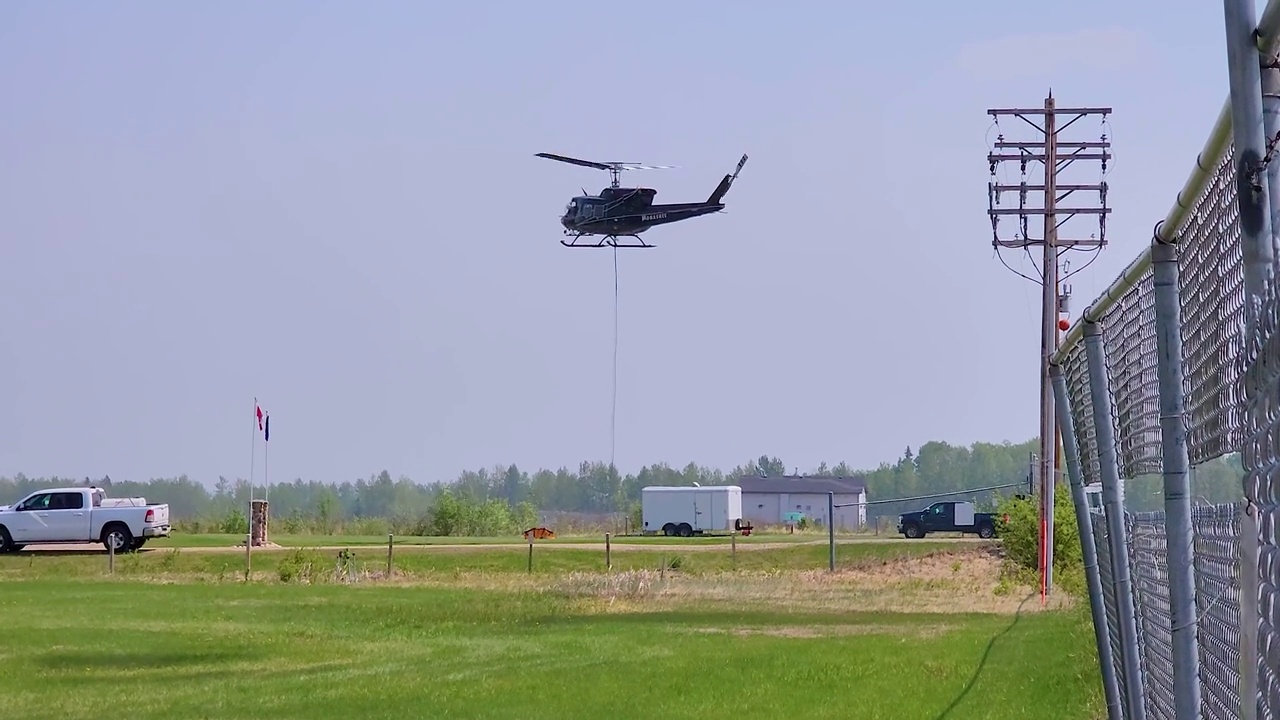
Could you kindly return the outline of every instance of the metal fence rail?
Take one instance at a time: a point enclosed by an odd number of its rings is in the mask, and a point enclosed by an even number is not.
[[[1067,465],[1073,482],[1104,485],[1105,509],[1077,509],[1092,516],[1091,532],[1080,540],[1095,552],[1096,617],[1107,626],[1097,639],[1108,646],[1104,683],[1120,687],[1119,702],[1108,700],[1111,718],[1184,720],[1280,718],[1280,366],[1280,266],[1280,158],[1266,140],[1280,138],[1280,68],[1273,67],[1280,28],[1280,0],[1271,0],[1256,24],[1252,0],[1223,0],[1231,91],[1185,185],[1147,248],[1073,325],[1052,360],[1058,374],[1059,425],[1076,455]],[[1193,506],[1187,467],[1239,452],[1245,469],[1238,502]],[[1115,497],[1124,480],[1155,473],[1164,476],[1164,512],[1126,513]]]
[[[1119,632],[1119,621],[1116,588],[1112,568],[1112,561],[1104,513],[1095,511],[1092,525],[1094,534],[1107,626],[1107,634],[1113,658],[1113,666],[1112,671],[1116,674],[1120,690],[1121,706],[1125,718],[1133,716],[1127,700],[1127,679],[1124,675],[1122,642]]]

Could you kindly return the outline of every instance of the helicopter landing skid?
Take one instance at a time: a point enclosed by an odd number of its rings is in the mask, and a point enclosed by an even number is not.
[[[627,248],[652,248],[656,246],[645,242],[639,235],[608,235],[600,236],[599,242],[589,242],[579,243],[578,240],[587,236],[581,235],[573,235],[570,240],[560,240],[561,244],[566,247],[581,248],[600,248],[609,247],[626,249]],[[617,238],[634,238],[635,243],[619,243]]]

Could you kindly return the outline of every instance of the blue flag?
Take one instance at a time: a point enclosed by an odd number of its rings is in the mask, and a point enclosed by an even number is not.
[[[264,442],[269,441],[269,413],[265,416],[264,427]]]

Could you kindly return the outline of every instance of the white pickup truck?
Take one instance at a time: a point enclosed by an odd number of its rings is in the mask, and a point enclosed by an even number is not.
[[[104,491],[95,487],[72,487],[41,490],[31,493],[13,506],[0,506],[0,553],[15,552],[30,544],[57,544],[103,542],[104,547],[120,552],[130,552],[141,548],[148,539],[170,535],[169,510],[168,504],[147,504],[145,498],[107,498]]]

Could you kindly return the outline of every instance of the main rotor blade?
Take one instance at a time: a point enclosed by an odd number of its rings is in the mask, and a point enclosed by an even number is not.
[[[612,166],[607,164],[597,162],[578,159],[566,156],[548,153],[537,153],[535,156],[559,161],[571,164],[598,169],[603,170],[610,170]]]
[[[629,162],[602,162],[590,161],[552,153],[536,153],[535,156],[581,166],[604,170],[612,170],[616,171],[625,170],[672,169],[678,166],[662,165],[653,165]]]
[[[622,170],[643,170],[666,169],[673,169],[679,166],[661,165],[651,165],[636,163],[614,163],[615,166]]]

